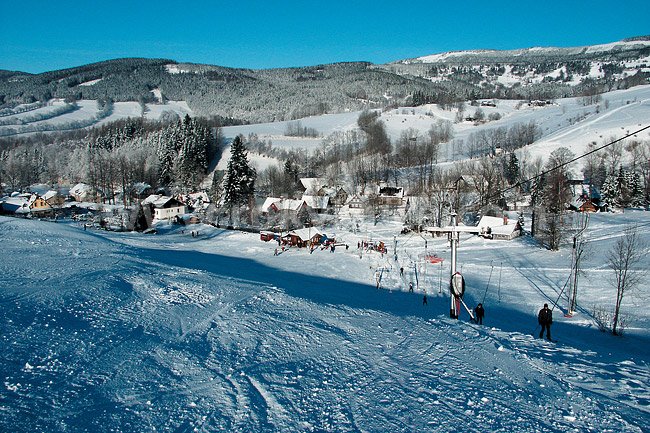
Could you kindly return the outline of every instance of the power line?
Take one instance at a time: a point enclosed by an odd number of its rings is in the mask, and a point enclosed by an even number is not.
[[[590,151],[561,164],[549,169],[542,172],[528,179],[517,182],[515,185],[509,187],[502,190],[497,194],[488,197],[488,200],[494,198],[499,198],[506,192],[545,175],[553,171],[570,164],[580,159],[590,155],[616,143],[620,142],[645,130],[650,128],[650,124],[636,131],[630,133],[620,138],[610,142]]]

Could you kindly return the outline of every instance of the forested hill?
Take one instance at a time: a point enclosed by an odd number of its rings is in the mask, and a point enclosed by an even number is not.
[[[448,104],[463,100],[484,98],[549,99],[590,94],[647,83],[650,75],[650,39],[645,37],[592,47],[532,49],[505,51],[469,51],[434,55],[382,65],[360,62],[277,69],[254,70],[195,64],[182,64],[173,60],[132,58],[111,60],[68,69],[36,74],[6,71],[0,71],[0,109],[56,98],[125,101],[137,101],[143,103],[164,103],[168,100],[186,101],[195,114],[203,116],[217,115],[252,122],[287,120],[313,115],[371,108],[429,103]]]

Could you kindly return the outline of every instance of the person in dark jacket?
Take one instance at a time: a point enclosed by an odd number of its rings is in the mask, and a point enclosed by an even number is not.
[[[482,303],[479,303],[474,310],[476,318],[476,323],[481,324],[483,324],[484,310],[484,306],[483,308]]]
[[[552,323],[552,311],[548,308],[548,304],[544,304],[544,306],[539,312],[538,317],[538,321],[541,326],[541,330],[538,338],[542,338],[545,330],[546,330],[547,339],[550,341],[551,340],[550,327]]]

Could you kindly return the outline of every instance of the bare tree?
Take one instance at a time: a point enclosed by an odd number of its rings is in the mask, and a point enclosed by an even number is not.
[[[618,142],[613,144],[605,149],[608,166],[608,170],[607,174],[611,174],[616,173],[616,171],[621,164],[622,156],[623,158],[624,142]],[[609,142],[612,142],[616,140],[616,136],[612,136],[609,138]]]
[[[628,227],[625,231],[623,236],[617,240],[607,259],[609,268],[613,271],[616,285],[616,298],[612,328],[612,333],[617,336],[619,332],[617,328],[619,324],[621,304],[624,297],[627,293],[634,290],[641,282],[646,273],[640,269],[640,265],[647,252],[645,250],[646,245],[642,240],[639,235],[637,227]]]
[[[541,187],[541,198],[545,213],[545,225],[540,230],[546,234],[546,239],[549,249],[554,250],[558,250],[565,233],[565,220],[564,216],[566,205],[570,202],[572,194],[569,183],[570,172],[566,164],[573,159],[574,155],[568,148],[561,147],[551,153],[545,167],[546,172]]]

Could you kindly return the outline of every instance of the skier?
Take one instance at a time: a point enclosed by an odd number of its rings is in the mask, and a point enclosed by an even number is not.
[[[484,309],[482,305],[482,303],[479,303],[474,310],[476,318],[476,323],[483,325]]]
[[[413,283],[411,282],[409,282],[409,292],[413,292]]]
[[[547,340],[551,341],[550,328],[552,321],[552,311],[548,308],[548,304],[545,303],[543,309],[540,310],[538,316],[538,321],[541,326],[541,332],[540,330],[539,338],[543,337],[544,330],[546,330]]]
[[[423,305],[427,305],[428,304],[427,301],[427,297],[425,293],[423,296]]]
[[[278,249],[276,248],[275,247],[274,256],[278,256]]]
[[[404,270],[404,268],[402,267],[400,267],[400,276],[403,276]]]

